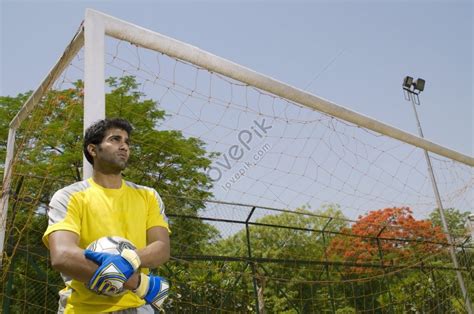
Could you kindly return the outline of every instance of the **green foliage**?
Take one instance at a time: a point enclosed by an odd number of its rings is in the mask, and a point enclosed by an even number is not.
[[[244,273],[240,276],[236,278],[233,272],[232,264],[224,262],[200,261],[198,262],[179,264],[171,264],[163,270],[162,275],[167,276],[173,279],[173,283],[170,295],[171,302],[165,303],[165,310],[168,310],[179,313],[186,313],[205,312],[206,310],[213,309],[211,312],[218,311],[225,311],[245,313],[252,312],[253,293],[246,293],[252,289],[252,279],[249,273]]]
[[[394,308],[396,312],[411,313],[420,313],[431,312],[435,310],[441,313],[450,313],[459,301],[452,297],[452,293],[445,293],[451,290],[455,290],[457,284],[454,273],[428,271],[424,272],[409,270],[403,274],[399,280],[395,281],[390,284],[390,298],[388,293],[379,296],[378,301],[381,305],[387,308]]]
[[[17,97],[4,96],[0,96],[0,171],[3,179],[4,163],[6,155],[6,151],[9,128],[9,124],[18,112],[21,107],[31,94],[31,92],[26,93],[17,95]]]
[[[318,211],[310,211],[304,207],[298,208],[293,212],[284,212],[280,214],[266,216],[255,221],[261,224],[276,226],[275,227],[259,226],[250,226],[250,240],[252,247],[252,256],[271,258],[293,258],[296,256],[300,259],[311,259],[318,260],[323,258],[324,250],[324,242],[321,234],[310,230],[322,230],[328,221],[328,217],[335,217],[325,230],[328,231],[336,231],[346,225],[345,221],[336,219],[344,217],[336,205],[329,205]],[[217,250],[227,255],[238,256],[247,256],[246,232],[243,230],[220,242]],[[303,229],[297,231],[284,227],[299,228]],[[327,242],[330,236],[328,232],[326,240]]]
[[[331,238],[331,233],[326,233],[324,238],[320,232],[313,232],[317,230],[321,230],[326,226],[325,231],[330,232],[339,230],[346,225],[345,221],[337,219],[343,216],[337,205],[328,205],[317,211],[311,211],[304,207],[296,209],[295,212],[285,212],[257,219],[256,223],[265,224],[265,226],[250,226],[249,231],[252,257],[258,257],[276,259],[284,263],[254,265],[260,287],[264,285],[265,308],[272,312],[278,313],[315,312],[322,311],[323,308],[330,309],[330,305],[328,301],[328,288],[311,282],[317,282],[325,273],[323,268],[317,268],[310,264],[294,266],[291,261],[296,260],[319,261],[324,259],[326,242]],[[248,250],[246,230],[242,230],[234,235],[217,243],[215,251],[220,252],[222,255],[248,257]],[[241,264],[233,266],[236,272],[242,272],[243,268]],[[265,281],[269,277],[279,279]],[[329,224],[327,217],[333,217]],[[253,293],[250,289],[249,294]]]
[[[449,232],[452,235],[456,238],[465,237],[467,232],[466,225],[467,217],[472,213],[468,212],[462,212],[455,208],[448,208],[444,210],[444,214],[448,226]],[[429,217],[431,221],[434,226],[438,226],[444,230],[442,224],[439,209],[436,209],[431,212]]]
[[[355,314],[356,312],[356,310],[354,308],[347,306],[336,310],[335,314]]]

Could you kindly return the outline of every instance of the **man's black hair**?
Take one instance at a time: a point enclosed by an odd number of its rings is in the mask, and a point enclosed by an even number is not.
[[[119,129],[123,130],[127,132],[129,137],[132,132],[133,128],[127,120],[120,118],[114,118],[110,119],[106,118],[106,119],[98,121],[93,124],[87,128],[85,133],[83,147],[83,151],[86,158],[92,165],[94,164],[92,156],[88,153],[87,146],[90,144],[99,145],[103,140],[107,131],[110,129]]]

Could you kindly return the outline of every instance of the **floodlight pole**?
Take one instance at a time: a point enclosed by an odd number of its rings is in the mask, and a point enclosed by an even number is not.
[[[459,269],[459,264],[456,256],[454,239],[452,239],[445,216],[444,208],[442,202],[436,180],[433,170],[430,157],[427,150],[423,149],[431,181],[443,228],[445,234],[449,245],[449,250],[454,267],[456,270],[456,275],[468,313],[473,314],[472,305],[460,270]],[[406,79],[405,79],[403,88],[405,93],[405,99],[411,101],[414,114],[416,119],[419,136],[424,139],[424,137],[416,107],[416,105],[420,105],[419,94],[424,88],[424,80],[423,83],[423,89],[416,91],[416,81],[412,84],[410,80],[409,86],[405,86]]]

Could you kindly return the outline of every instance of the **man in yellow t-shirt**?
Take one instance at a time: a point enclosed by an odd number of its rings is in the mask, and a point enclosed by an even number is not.
[[[48,212],[49,225],[43,236],[43,241],[49,249],[53,268],[60,271],[67,287],[60,291],[59,313],[100,313],[104,312],[123,313],[154,313],[153,307],[158,309],[169,291],[166,279],[148,274],[148,267],[153,268],[163,264],[169,259],[170,252],[169,227],[162,200],[154,189],[122,180],[121,171],[126,168],[130,154],[129,139],[132,128],[128,121],[121,119],[105,119],[97,122],[87,129],[84,138],[84,153],[87,159],[93,166],[93,176],[88,179],[68,186],[56,192],[51,200]],[[128,239],[136,246],[137,250],[124,250],[121,255],[112,255],[84,250],[90,243],[104,236],[118,236]]]

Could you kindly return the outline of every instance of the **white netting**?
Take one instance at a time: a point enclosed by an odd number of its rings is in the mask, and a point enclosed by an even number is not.
[[[207,150],[220,153],[207,173],[214,179],[214,199],[264,206],[293,209],[306,204],[315,209],[329,203],[339,204],[346,215],[351,218],[375,209],[396,206],[410,206],[418,217],[425,217],[437,207],[424,155],[421,149],[312,110],[233,80],[161,54],[134,46],[127,43],[110,40],[106,59],[108,76],[135,76],[140,86],[140,90],[147,97],[157,101],[157,106],[169,114],[158,129],[180,130],[186,136],[199,138],[205,142]],[[453,207],[463,210],[470,210],[473,202],[473,173],[471,167],[432,154],[433,164],[445,207]]]

